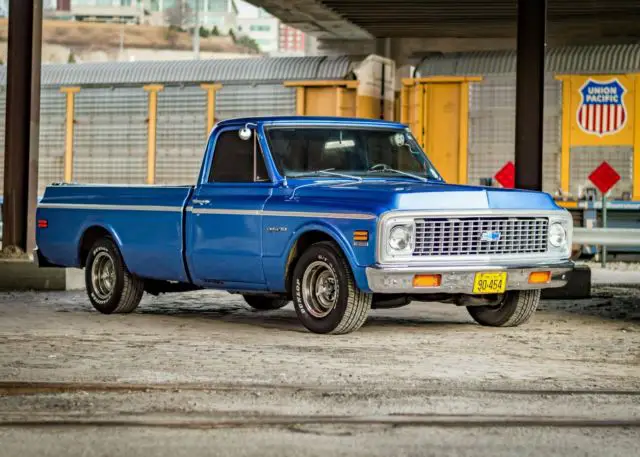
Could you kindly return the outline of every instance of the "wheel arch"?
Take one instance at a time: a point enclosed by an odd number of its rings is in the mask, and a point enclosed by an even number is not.
[[[89,252],[94,243],[98,240],[104,238],[109,238],[113,240],[122,254],[121,241],[119,238],[111,228],[100,224],[94,224],[87,227],[82,231],[77,244],[78,248],[77,257],[78,255],[78,265],[81,267],[85,267]]]
[[[286,251],[287,255],[285,265],[285,285],[287,293],[291,294],[291,284],[294,270],[303,252],[312,245],[321,242],[331,242],[335,243],[345,257],[355,277],[355,269],[356,265],[354,252],[341,234],[331,227],[320,224],[309,224],[299,231],[298,235],[292,239]]]

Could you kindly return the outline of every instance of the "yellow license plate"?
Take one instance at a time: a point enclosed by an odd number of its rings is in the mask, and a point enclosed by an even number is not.
[[[474,279],[473,294],[489,294],[502,293],[506,290],[507,274],[506,272],[499,272],[495,273],[477,273]]]

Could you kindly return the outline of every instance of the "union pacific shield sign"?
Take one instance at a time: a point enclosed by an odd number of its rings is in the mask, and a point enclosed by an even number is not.
[[[617,77],[605,82],[588,78],[580,89],[581,101],[578,106],[577,113],[577,123],[581,130],[586,133],[601,137],[618,133],[623,129],[627,121],[628,115],[624,100],[624,95],[627,91]]]

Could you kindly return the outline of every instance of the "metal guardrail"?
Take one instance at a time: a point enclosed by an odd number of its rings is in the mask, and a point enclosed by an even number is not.
[[[610,247],[627,246],[640,246],[640,229],[608,228],[592,228],[574,227],[573,232],[573,244],[592,245],[606,246]]]

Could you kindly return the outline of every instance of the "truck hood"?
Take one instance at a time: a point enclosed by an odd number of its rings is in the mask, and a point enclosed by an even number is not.
[[[297,199],[303,203],[315,200],[342,202],[351,206],[357,201],[363,208],[376,209],[380,211],[393,210],[436,210],[515,209],[554,210],[559,209],[551,196],[543,192],[474,186],[457,185],[440,182],[420,182],[410,183],[393,180],[353,183],[335,182],[327,181],[317,181],[311,185],[303,186],[290,184],[292,188],[298,187],[295,193]]]

